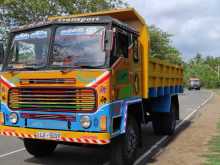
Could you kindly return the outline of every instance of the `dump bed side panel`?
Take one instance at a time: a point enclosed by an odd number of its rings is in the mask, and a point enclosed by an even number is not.
[[[183,68],[180,66],[169,64],[161,61],[157,59],[150,59],[149,64],[149,97],[157,97],[166,95],[171,94],[182,93],[183,91]]]

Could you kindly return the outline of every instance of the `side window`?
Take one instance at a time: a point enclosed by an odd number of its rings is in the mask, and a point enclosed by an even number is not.
[[[129,39],[128,35],[123,34],[119,32],[118,34],[117,32],[117,43],[116,41],[117,46],[115,47],[117,47],[117,51],[115,52],[117,52],[117,56],[121,57],[120,56],[127,58],[128,58],[128,53]]]
[[[133,59],[134,63],[138,63],[139,62],[139,58],[138,45],[138,40],[135,36],[133,39]]]
[[[114,48],[113,53],[111,57],[110,63],[111,63],[112,66],[116,60],[120,57],[128,58],[128,53],[129,41],[129,37],[127,35],[120,32],[118,32],[116,33]]]

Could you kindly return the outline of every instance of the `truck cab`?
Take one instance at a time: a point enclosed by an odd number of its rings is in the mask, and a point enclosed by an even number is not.
[[[194,78],[190,78],[188,84],[188,89],[190,90],[195,89],[196,90],[200,90],[201,86],[201,82],[199,78],[193,77]]]

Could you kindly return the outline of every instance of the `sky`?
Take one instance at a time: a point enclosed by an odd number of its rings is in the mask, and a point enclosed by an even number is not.
[[[210,56],[220,57],[220,0],[162,0],[126,0],[130,6],[135,8],[144,18],[148,25],[155,25],[163,30],[173,35],[172,40],[172,44],[182,53],[185,60],[187,60],[195,56],[197,52],[201,53],[205,56],[209,55]]]

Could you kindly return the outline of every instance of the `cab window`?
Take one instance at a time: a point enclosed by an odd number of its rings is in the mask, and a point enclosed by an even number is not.
[[[117,32],[116,35],[115,39],[115,43],[112,56],[111,55],[111,59],[110,62],[112,66],[116,60],[120,57],[128,58],[128,53],[129,39],[128,35],[125,34],[121,32]]]

